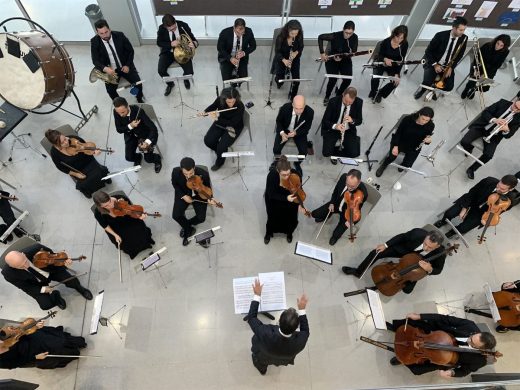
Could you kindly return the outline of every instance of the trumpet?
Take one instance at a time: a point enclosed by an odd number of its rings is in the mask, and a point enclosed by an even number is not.
[[[420,59],[422,60],[405,60],[399,61],[395,60],[391,60],[392,64],[395,65],[401,66],[402,65],[406,65],[421,64],[421,65],[425,64],[426,60],[424,59]],[[362,66],[364,67],[371,67],[384,66],[386,65],[384,61],[379,61],[375,62],[370,63],[372,64],[366,64]]]
[[[351,57],[363,55],[372,54],[373,50],[368,50],[364,51],[352,52],[347,52],[334,54],[328,55],[326,56],[327,60],[332,58],[335,57],[340,57],[344,58],[347,57]],[[321,57],[314,60],[317,62],[324,62]]]
[[[202,112],[192,116],[188,117],[188,119],[192,119],[197,118],[208,116],[213,113],[218,113],[233,110],[237,109],[237,107],[230,107],[232,108],[223,109],[219,110],[219,109],[213,111],[207,112]]]
[[[483,138],[483,139],[486,143],[490,143],[492,137],[499,133],[505,125],[511,122],[515,113],[512,110],[504,119],[506,120],[505,124],[499,125],[497,124],[494,129],[487,137]]]
[[[427,160],[433,164],[435,160],[436,156],[436,155],[440,149],[446,142],[445,138],[444,140],[443,138],[435,147],[426,157]]]

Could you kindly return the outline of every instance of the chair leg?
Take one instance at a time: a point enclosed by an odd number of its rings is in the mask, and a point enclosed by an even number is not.
[[[250,126],[248,126],[248,131],[250,139],[251,144],[252,142],[252,134]]]
[[[321,95],[325,82],[327,78],[324,76],[326,75],[324,75],[320,90],[319,89],[319,94]]]

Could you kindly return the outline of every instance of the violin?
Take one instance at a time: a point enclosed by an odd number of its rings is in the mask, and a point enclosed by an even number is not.
[[[505,211],[510,207],[511,203],[511,199],[507,196],[496,193],[492,193],[487,200],[488,210],[482,215],[482,220],[485,220],[484,228],[481,235],[478,238],[478,244],[482,244],[486,239],[485,234],[489,226],[496,226],[500,221],[500,214]]]
[[[146,143],[144,138],[142,138],[138,140],[138,149],[143,152],[148,153],[152,153],[154,150],[155,145],[151,144]]]
[[[359,189],[352,192],[346,190],[344,194],[344,199],[347,206],[345,210],[345,219],[349,222],[350,226],[350,234],[349,238],[351,242],[354,242],[356,235],[354,232],[354,224],[358,222],[361,218],[361,212],[360,208],[364,200],[364,196],[363,192]]]
[[[49,311],[47,316],[44,317],[37,320],[33,318],[28,318],[21,323],[19,327],[7,326],[0,329],[5,333],[7,337],[0,346],[8,349],[17,343],[22,336],[32,334],[38,330],[37,326],[38,322],[44,321],[48,318],[54,318],[57,312],[58,311]]]
[[[5,199],[9,201],[18,201],[19,199],[15,196],[13,195],[9,196],[0,194],[0,199]]]
[[[133,205],[123,199],[117,199],[114,204],[114,208],[112,210],[112,214],[117,217],[128,216],[136,219],[140,219],[143,214],[154,218],[161,217],[161,214],[157,212],[149,213],[145,212],[143,206],[139,205]]]
[[[303,189],[303,185],[301,179],[299,175],[295,173],[290,173],[289,177],[281,179],[281,186],[290,192],[296,199],[295,203],[300,204],[304,211],[304,216],[311,217],[311,212],[305,208],[303,203],[306,198],[306,194]],[[309,180],[309,176],[306,181]]]
[[[67,154],[74,156],[79,153],[83,153],[87,155],[94,155],[96,151],[106,152],[108,154],[114,153],[114,150],[110,148],[106,149],[102,149],[97,147],[95,143],[91,142],[82,142],[75,138],[69,138],[69,146],[64,149]]]
[[[203,178],[199,175],[194,175],[188,179],[186,184],[189,189],[196,192],[202,199],[207,201],[209,200],[213,200],[213,192],[211,188],[203,184]],[[222,203],[214,201],[217,208],[223,208]],[[203,202],[203,203],[211,204],[207,202]]]
[[[520,293],[511,292],[506,290],[502,291],[493,292],[492,294],[500,314],[501,319],[498,324],[508,328],[520,326]]]
[[[50,265],[57,266],[65,266],[65,262],[69,257],[67,253],[63,251],[57,253],[53,253],[43,250],[41,250],[35,254],[32,261],[34,266],[41,269],[46,267]],[[76,258],[71,258],[72,261],[81,261],[87,258],[82,255]]]

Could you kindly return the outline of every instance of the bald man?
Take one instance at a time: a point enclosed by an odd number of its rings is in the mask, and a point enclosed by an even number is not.
[[[306,105],[304,95],[296,95],[291,103],[287,103],[280,108],[276,120],[276,132],[273,149],[274,156],[281,154],[283,148],[289,139],[293,139],[298,149],[298,155],[307,155],[307,135],[311,127],[314,115],[314,110],[310,107]],[[295,165],[295,169],[302,175],[299,161]]]
[[[50,281],[60,282],[72,276],[64,266],[50,266],[40,269],[35,267],[32,263],[33,258],[36,253],[41,250],[49,251],[53,253],[51,249],[40,244],[35,244],[26,248],[20,252],[16,251],[9,252],[5,257],[6,265],[1,271],[6,281],[12,284],[34,298],[38,303],[42,310],[48,310],[56,306],[63,310],[66,308],[66,301],[61,297],[60,292],[49,286]],[[77,290],[85,299],[90,300],[93,298],[92,293],[81,285],[77,278],[75,278],[64,283],[68,287]],[[69,258],[65,263],[67,266],[73,263]]]

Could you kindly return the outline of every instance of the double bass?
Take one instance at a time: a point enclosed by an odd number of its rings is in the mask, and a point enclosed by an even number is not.
[[[312,213],[307,209],[306,209],[303,202],[306,198],[306,194],[302,187],[305,183],[302,183],[299,175],[295,173],[290,173],[289,177],[281,179],[281,186],[292,193],[290,194],[296,197],[296,203],[300,205],[303,208],[305,216],[310,217]],[[309,176],[306,181],[311,177]]]
[[[478,244],[482,244],[486,239],[485,234],[489,226],[494,226],[498,225],[500,221],[500,217],[501,213],[505,211],[510,207],[511,203],[511,199],[507,196],[496,193],[492,193],[487,200],[488,210],[484,213],[482,217],[482,221],[485,221],[484,226],[482,233],[478,238]]]
[[[354,224],[360,221],[361,217],[361,207],[364,201],[364,194],[360,189],[356,189],[354,192],[345,191],[344,196],[344,200],[347,206],[345,212],[344,216],[347,222],[348,221],[350,226],[349,229],[350,233],[349,238],[352,243],[356,239],[356,235],[354,232]]]

